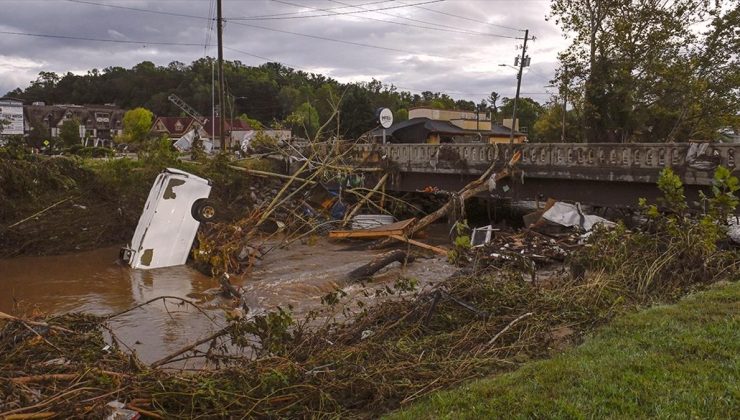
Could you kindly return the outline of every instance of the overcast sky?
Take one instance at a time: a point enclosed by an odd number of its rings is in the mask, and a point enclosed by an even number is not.
[[[478,101],[494,90],[505,96],[514,96],[516,83],[515,70],[498,64],[512,65],[522,43],[523,32],[515,29],[529,29],[536,40],[528,45],[531,67],[525,70],[521,92],[541,102],[546,101],[553,89],[545,87],[553,76],[558,52],[568,45],[555,24],[544,20],[549,10],[548,0],[227,0],[223,0],[225,60],[239,60],[248,65],[258,65],[266,61],[277,61],[292,67],[333,77],[343,82],[379,80],[416,93],[425,90],[445,92],[456,98],[464,98]],[[215,0],[0,0],[0,83],[0,95],[17,87],[25,88],[41,71],[84,73],[89,69],[116,66],[129,67],[146,59],[160,66],[178,60],[186,64],[205,55],[216,56],[216,37],[211,18],[215,13]],[[14,35],[7,32],[125,41],[121,43]],[[164,45],[155,43],[175,43],[192,45]]]

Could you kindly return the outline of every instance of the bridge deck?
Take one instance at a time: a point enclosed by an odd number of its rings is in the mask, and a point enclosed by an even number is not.
[[[690,157],[690,144],[608,144],[559,143],[555,144],[492,145],[486,144],[445,144],[441,145],[423,144],[362,144],[353,146],[352,161],[365,167],[372,166],[382,167],[393,174],[393,188],[409,191],[431,186],[454,191],[479,175],[493,163],[503,167],[517,149],[522,152],[522,160],[517,164],[518,174],[499,185],[490,194],[495,197],[529,200],[545,197],[579,201],[590,204],[620,207],[634,207],[639,197],[653,199],[660,194],[655,185],[663,168],[672,168],[684,182],[689,200],[698,201],[698,191],[712,185],[713,169],[718,165],[725,166],[737,176],[740,168],[736,159],[740,154],[740,144],[708,144],[697,160]]]

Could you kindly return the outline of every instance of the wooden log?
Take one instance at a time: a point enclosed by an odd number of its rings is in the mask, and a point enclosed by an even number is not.
[[[163,365],[167,363],[173,359],[189,351],[195,350],[199,346],[203,344],[225,335],[230,332],[229,326],[212,334],[189,345],[185,346],[181,348],[175,352],[155,362],[150,365],[151,368],[156,368]]]
[[[13,414],[4,418],[7,420],[20,420],[41,419],[45,419],[55,417],[57,414],[54,412],[36,412],[38,413],[20,414]]]
[[[257,170],[245,168],[239,166],[233,165],[227,165],[232,169],[243,172],[253,175],[263,177],[271,177],[288,180],[294,179],[295,181],[304,182],[313,185],[317,184],[317,181],[307,180],[302,178],[294,177],[287,175],[276,173]]]
[[[417,219],[413,218],[389,224],[378,226],[378,227],[367,229],[343,230],[329,231],[329,238],[370,238],[385,237],[395,235],[405,235],[408,229],[414,224]]]
[[[440,255],[444,256],[448,256],[448,250],[440,247],[437,247],[399,235],[388,235],[392,238],[419,247],[432,251]]]
[[[68,374],[64,373],[59,374],[50,374],[27,376],[21,377],[11,378],[11,381],[17,384],[24,384],[40,382],[53,381],[59,381],[72,380],[80,376],[79,374],[75,373]]]
[[[349,280],[356,281],[369,278],[378,271],[390,264],[394,262],[399,262],[402,264],[413,261],[414,257],[402,250],[394,250],[377,256],[370,262],[350,272],[347,276]]]
[[[41,322],[26,320],[13,316],[3,312],[0,312],[0,320],[5,320],[22,323],[23,324],[41,327],[44,327],[63,332],[70,333],[74,333],[74,331],[61,327]]]

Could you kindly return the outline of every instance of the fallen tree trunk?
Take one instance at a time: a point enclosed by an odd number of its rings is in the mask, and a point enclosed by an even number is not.
[[[505,168],[501,172],[494,174],[495,165],[493,164],[477,179],[471,182],[461,189],[456,195],[463,202],[483,192],[488,190],[491,177],[496,182],[507,177],[511,174],[510,168],[518,162],[521,157],[521,152],[517,152],[512,157]],[[447,214],[451,211],[456,203],[456,198],[453,198],[440,208],[421,219],[410,229],[408,236],[411,237],[414,233],[418,232]],[[377,244],[377,249],[391,244],[393,239],[386,239]]]
[[[342,226],[346,226],[356,214],[369,199],[383,186],[384,186],[389,175],[390,174],[386,173],[381,178],[373,189],[368,192],[355,206],[351,211],[346,214],[342,222]]]
[[[488,178],[492,176],[496,182],[509,176],[511,171],[507,168],[496,174],[491,175],[492,169],[491,167],[483,176],[467,185],[459,191],[457,195],[461,201],[465,201],[479,194],[488,190]],[[416,233],[437,220],[446,215],[450,212],[455,204],[455,199],[453,198],[440,208],[421,219],[415,224],[411,230],[411,234]]]
[[[401,250],[395,250],[382,254],[381,254],[368,263],[350,272],[347,276],[350,281],[357,281],[369,278],[378,271],[390,264],[396,262],[403,264],[407,262],[413,262],[414,258],[405,251]]]

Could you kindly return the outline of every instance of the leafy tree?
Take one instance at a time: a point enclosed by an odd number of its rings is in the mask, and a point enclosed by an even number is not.
[[[498,101],[501,99],[499,94],[497,92],[493,91],[492,91],[488,98],[486,100],[490,106],[490,108],[494,117],[494,120],[496,120],[498,115]]]
[[[123,135],[127,142],[140,143],[144,141],[147,137],[152,125],[153,116],[152,112],[144,108],[139,107],[125,113],[123,119]]]
[[[350,138],[356,138],[377,125],[375,122],[375,108],[368,91],[358,84],[355,84],[348,87],[343,97],[340,107],[340,120],[342,132],[341,135]]]
[[[736,30],[740,17],[740,9],[735,1],[678,0],[669,2],[637,0],[552,0],[551,15],[566,33],[572,34],[572,45],[560,55],[561,65],[558,78],[565,89],[581,98],[587,141],[664,141],[685,140],[699,136],[705,138],[718,137],[717,129],[735,120],[740,112],[740,99],[737,87],[740,80],[740,33]],[[705,30],[698,29],[703,22],[709,22]]]
[[[405,121],[409,119],[409,114],[408,110],[404,108],[399,108],[395,113],[394,118],[394,122],[398,122]]]
[[[298,107],[286,120],[292,125],[294,129],[302,129],[305,133],[306,137],[312,139],[319,127],[319,116],[317,111],[310,103],[306,102]]]
[[[59,136],[60,139],[65,146],[72,146],[81,144],[81,139],[79,129],[80,125],[77,120],[73,119],[68,120],[64,121],[60,129]]]
[[[238,118],[240,120],[246,123],[251,127],[256,130],[260,130],[264,128],[263,124],[261,123],[257,120],[250,118],[245,114],[241,114]]]
[[[465,100],[457,100],[455,103],[455,109],[469,111],[473,111],[476,109],[476,105],[473,101]]]
[[[428,91],[418,94],[399,90],[394,86],[375,80],[369,82],[345,84],[324,76],[295,70],[278,63],[266,63],[259,66],[247,66],[238,61],[226,61],[224,65],[230,98],[241,98],[226,105],[226,114],[235,116],[245,114],[254,120],[278,125],[291,126],[287,119],[307,103],[317,112],[319,122],[325,122],[333,112],[332,103],[340,98],[340,134],[344,137],[356,137],[374,127],[374,113],[378,107],[388,107],[395,113],[397,122],[405,119],[404,110],[422,106],[446,109],[458,108],[475,110],[477,104],[464,98],[456,100],[444,93]],[[170,116],[182,115],[182,111],[166,98],[173,93],[180,97],[204,116],[211,115],[212,104],[211,79],[214,59],[206,57],[194,61],[188,65],[176,61],[162,67],[146,61],[129,68],[111,67],[90,70],[85,74],[42,72],[28,87],[11,91],[6,95],[29,102],[95,104],[114,103],[126,109],[142,107],[152,111],[155,115]]]
[[[517,106],[517,119],[519,122],[519,130],[531,129],[540,116],[545,110],[543,106],[533,99],[526,97],[520,97]],[[501,114],[505,118],[510,118],[513,114],[513,98],[503,98],[503,103],[499,110]]]
[[[563,115],[563,107],[561,103],[553,102],[544,107],[544,110],[532,127],[529,137],[530,141],[537,142],[544,142],[553,143],[562,141]],[[583,136],[582,125],[578,114],[578,110],[574,108],[566,111],[566,135],[565,142],[580,142]]]

